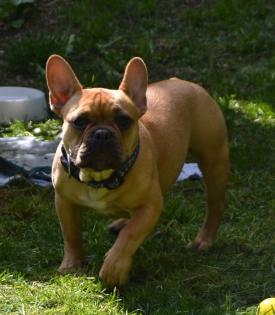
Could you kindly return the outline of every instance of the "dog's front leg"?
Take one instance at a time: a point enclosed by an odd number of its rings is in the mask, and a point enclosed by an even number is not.
[[[56,192],[55,197],[55,203],[57,214],[59,219],[64,241],[64,257],[62,262],[58,270],[59,272],[64,273],[82,265],[84,256],[83,255],[82,245],[81,226],[81,210],[78,209],[78,207],[63,198]]]
[[[138,247],[152,231],[158,221],[162,207],[162,201],[157,205],[145,205],[136,209],[132,217],[120,232],[116,241],[110,250],[106,253],[104,261],[99,274],[105,285],[110,288],[117,286],[124,286],[128,281],[129,273],[131,268],[133,256]]]

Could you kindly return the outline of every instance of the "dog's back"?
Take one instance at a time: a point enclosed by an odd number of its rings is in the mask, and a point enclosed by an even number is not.
[[[210,151],[215,151],[220,150],[221,145],[227,147],[227,141],[226,128],[222,113],[218,106],[215,102],[203,88],[196,84],[178,79],[174,78],[172,79],[158,82],[149,85],[147,91],[147,111],[141,119],[142,122],[151,133],[156,150],[159,173],[161,177],[162,189],[164,192],[174,183],[179,173],[186,158],[188,150],[192,150],[200,159],[200,155],[211,154]]]

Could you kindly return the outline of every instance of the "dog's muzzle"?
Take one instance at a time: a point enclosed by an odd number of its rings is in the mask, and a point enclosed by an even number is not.
[[[122,162],[122,149],[119,141],[116,136],[114,132],[108,128],[97,128],[84,138],[77,152],[76,157],[75,163],[78,168],[90,168],[96,171],[102,171],[108,169],[115,169],[119,168]]]

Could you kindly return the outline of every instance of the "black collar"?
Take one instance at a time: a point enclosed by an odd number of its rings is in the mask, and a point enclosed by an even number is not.
[[[134,164],[137,158],[140,148],[140,144],[138,143],[135,149],[129,158],[122,164],[121,168],[117,170],[107,179],[102,181],[98,181],[92,180],[86,183],[87,185],[97,189],[102,188],[106,188],[110,190],[114,189],[120,186],[124,182],[124,178],[130,169]],[[62,154],[60,158],[61,163],[68,174],[78,180],[79,182],[84,183],[80,180],[79,175],[80,170],[72,161],[66,152],[63,143],[61,149]]]

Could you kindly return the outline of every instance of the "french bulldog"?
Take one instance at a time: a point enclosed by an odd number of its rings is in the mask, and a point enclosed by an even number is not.
[[[196,156],[206,184],[208,208],[202,226],[191,245],[198,250],[205,250],[211,246],[217,232],[226,204],[226,189],[229,172],[229,156],[227,131],[223,115],[217,104],[201,86],[176,78],[149,84],[146,65],[141,58],[135,57],[128,62],[118,90],[102,88],[83,88],[70,66],[61,56],[51,55],[46,63],[46,77],[49,90],[49,97],[51,110],[63,119],[62,139],[55,156],[52,169],[56,211],[59,219],[64,240],[64,258],[58,270],[63,273],[82,265],[84,260],[81,232],[81,208],[88,208],[117,219],[108,227],[118,235],[114,244],[106,254],[99,275],[106,287],[124,286],[128,281],[134,254],[143,241],[150,235],[159,220],[163,207],[163,195],[175,182],[182,168],[189,150]]]

